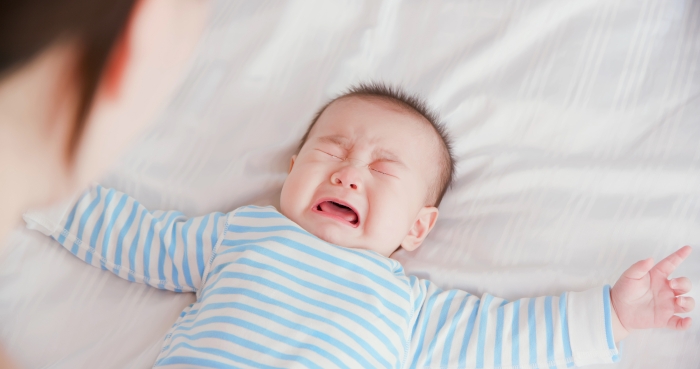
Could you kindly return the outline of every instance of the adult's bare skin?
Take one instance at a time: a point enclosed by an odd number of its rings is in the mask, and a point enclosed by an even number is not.
[[[64,159],[68,133],[76,102],[76,85],[72,79],[77,46],[75,40],[65,39],[53,43],[30,61],[8,75],[0,75],[0,178],[0,241],[7,234],[8,230],[19,222],[21,213],[30,207],[43,206],[79,188],[95,178],[114,161],[123,147],[154,118],[176,84],[203,26],[208,6],[208,1],[192,0],[144,0],[137,3],[125,34],[129,38],[128,49],[123,56],[122,66],[106,72],[99,86],[74,158],[69,163]]]
[[[138,0],[131,10],[128,21],[122,31],[120,41],[112,48],[106,67],[101,75],[82,130],[72,155],[67,155],[79,100],[79,86],[75,72],[81,43],[78,39],[68,36],[58,38],[28,60],[7,70],[0,70],[0,204],[0,247],[6,247],[4,240],[8,232],[20,222],[22,213],[29,209],[48,205],[78,190],[94,180],[110,166],[130,140],[148,125],[164,105],[178,82],[204,26],[210,4],[208,0]],[[0,368],[19,368],[9,359],[7,350],[0,348]]]

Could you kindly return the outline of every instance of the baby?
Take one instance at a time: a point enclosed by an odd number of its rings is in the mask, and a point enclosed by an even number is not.
[[[438,218],[438,205],[452,180],[454,164],[446,132],[419,99],[380,84],[356,86],[321,109],[307,131],[297,154],[292,157],[288,176],[282,188],[279,213],[274,207],[245,206],[226,214],[219,213],[188,219],[178,212],[149,211],[127,195],[97,186],[74,201],[54,209],[52,213],[25,215],[29,227],[50,235],[79,258],[128,280],[179,292],[196,292],[196,302],[184,309],[165,337],[155,367],[278,368],[560,368],[618,361],[616,343],[632,330],[661,327],[686,329],[691,319],[673,315],[693,310],[694,299],[680,296],[691,289],[688,278],[667,279],[692,250],[685,246],[654,266],[651,259],[638,262],[625,271],[613,288],[606,286],[585,291],[509,302],[487,294],[479,298],[461,290],[441,290],[429,281],[406,275],[398,262],[388,257],[399,247],[412,251],[421,245]]]

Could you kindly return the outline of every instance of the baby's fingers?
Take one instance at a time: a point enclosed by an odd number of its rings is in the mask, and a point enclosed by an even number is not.
[[[675,295],[680,295],[688,293],[692,288],[692,283],[688,278],[684,277],[680,277],[673,279],[669,280],[669,287],[673,290]]]
[[[667,326],[667,328],[671,329],[680,330],[684,330],[690,327],[691,325],[692,320],[690,317],[686,317],[682,318],[674,315],[669,320]]]
[[[685,260],[692,250],[691,246],[684,246],[661,261],[653,268],[658,270],[666,276],[670,275],[676,268],[679,265]]]
[[[679,296],[675,298],[674,309],[674,313],[685,313],[689,312],[693,310],[695,306],[695,302],[693,298],[688,296]]]

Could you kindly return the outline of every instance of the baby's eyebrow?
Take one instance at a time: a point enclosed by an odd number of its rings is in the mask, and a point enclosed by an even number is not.
[[[335,135],[332,135],[328,136],[323,136],[318,139],[319,141],[329,143],[335,144],[347,149],[350,145],[350,140],[347,138],[343,136]]]
[[[392,152],[384,149],[378,148],[373,151],[373,159],[376,160],[391,162],[407,168],[407,166],[401,161],[399,157]]]

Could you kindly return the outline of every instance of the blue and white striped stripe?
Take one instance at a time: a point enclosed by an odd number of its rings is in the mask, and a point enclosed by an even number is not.
[[[225,214],[215,213],[187,220],[182,213],[176,212],[148,211],[134,199],[114,190],[109,190],[98,186],[82,196],[69,213],[56,239],[78,257],[95,266],[107,269],[125,279],[148,284],[154,287],[181,292],[194,292],[201,283],[204,268],[211,254],[212,244],[217,242],[226,221]]]
[[[135,200],[121,193],[97,186],[80,199],[52,235],[75,255],[93,265],[110,271],[125,279],[179,292],[197,292],[197,301],[185,309],[166,337],[155,366],[181,366],[256,368],[426,368],[430,367],[451,368],[566,368],[574,365],[617,360],[617,352],[612,338],[609,297],[603,292],[566,293],[561,296],[523,299],[511,302],[486,294],[480,299],[461,290],[443,291],[429,281],[405,275],[400,264],[371,251],[350,249],[328,244],[302,229],[271,207],[243,207],[229,214],[216,213],[190,219],[177,212],[149,212]],[[595,314],[600,324],[571,323],[572,313],[578,321]]]

